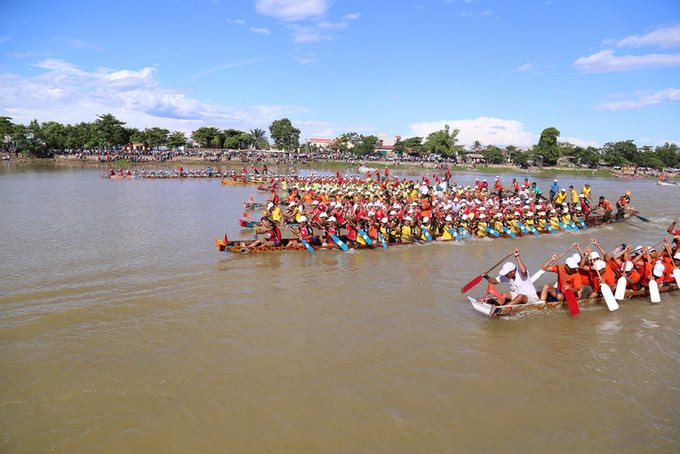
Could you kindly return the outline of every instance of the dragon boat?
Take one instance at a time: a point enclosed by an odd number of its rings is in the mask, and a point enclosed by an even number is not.
[[[567,308],[567,301],[555,301],[540,303],[529,303],[525,304],[500,306],[493,304],[494,298],[487,295],[480,298],[475,298],[468,296],[469,301],[475,310],[491,318],[509,316],[527,312],[549,311],[556,309]],[[592,299],[582,299],[577,301],[578,307],[583,307],[592,306],[598,304],[606,305],[603,297],[599,297]],[[624,300],[635,299],[650,295],[647,288],[635,291],[627,291]],[[671,284],[659,287],[659,293],[671,292],[678,290],[677,284]]]
[[[216,248],[221,252],[227,252],[237,254],[246,254],[268,252],[299,251],[309,252],[307,247],[301,244],[291,242],[295,239],[282,239],[281,245],[275,246],[261,246],[250,248],[243,245],[253,240],[244,241],[240,240],[233,241],[227,240],[225,235],[225,240],[215,239]],[[309,246],[315,251],[320,250],[338,250],[342,249],[338,245],[334,244],[321,245],[317,244],[313,244]],[[366,249],[383,248],[382,243],[374,241],[372,245],[359,244],[348,247],[351,249]],[[404,246],[419,243],[389,243],[389,247]]]

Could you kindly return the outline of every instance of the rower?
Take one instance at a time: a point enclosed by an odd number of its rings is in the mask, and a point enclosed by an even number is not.
[[[538,298],[529,274],[525,266],[520,257],[519,249],[516,248],[513,253],[517,263],[507,262],[503,265],[497,278],[490,277],[488,274],[483,276],[490,284],[497,284],[506,282],[511,284],[511,290],[508,292],[503,292],[497,301],[498,305],[534,304],[538,302]]]
[[[552,203],[556,195],[559,191],[559,187],[558,180],[556,179],[555,178],[549,189],[549,196],[550,194],[549,201]]]
[[[603,221],[605,222],[609,222],[613,210],[613,206],[604,196],[600,196],[599,199],[598,204],[596,207],[596,209],[602,208],[603,212]]]
[[[562,291],[570,289],[580,292],[581,288],[581,276],[578,272],[579,264],[577,258],[572,256],[565,260],[565,265],[559,265],[557,262],[560,256],[554,255],[542,266],[542,270],[557,273],[562,276],[565,288],[561,290],[548,284],[543,285],[540,296],[540,301],[544,302],[549,301],[564,301],[565,297]]]
[[[623,219],[626,210],[626,206],[629,205],[631,192],[628,191],[618,199],[616,203],[617,212],[616,215],[616,219],[619,220]]]

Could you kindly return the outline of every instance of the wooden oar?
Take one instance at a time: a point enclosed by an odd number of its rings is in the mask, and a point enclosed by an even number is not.
[[[432,237],[427,228],[426,227],[421,225],[421,228],[426,237],[428,241],[432,241]]]
[[[545,272],[543,269],[539,269],[535,274],[531,276],[531,282],[533,283],[541,277]],[[559,255],[559,258],[563,257],[565,254],[569,252],[577,246],[573,245],[565,251]]]
[[[487,271],[481,274],[467,284],[461,289],[461,293],[465,293],[473,287],[477,285],[482,279],[484,275],[486,275],[508,258],[513,255],[514,251],[507,255]]]
[[[490,227],[486,227],[487,232],[494,236],[495,237],[499,237],[499,233],[494,229]]]
[[[310,253],[313,253],[314,251],[313,247],[301,236],[302,235],[297,233],[289,226],[287,226],[292,233],[298,238],[307,249]]]
[[[331,239],[344,251],[348,251],[348,249],[349,249],[347,245],[335,235],[331,235]]]
[[[470,236],[466,229],[462,227],[459,227],[459,229],[465,238],[468,239],[470,238]]]
[[[680,268],[675,268],[673,271],[673,275],[675,279],[676,283],[679,289],[680,287]]]
[[[382,244],[385,250],[386,249],[387,251],[388,247],[387,243],[385,240],[381,232],[379,230],[378,233],[378,237]]]
[[[639,219],[644,222],[651,222],[648,219],[636,214],[633,216],[635,216]]]
[[[503,226],[503,231],[508,235],[513,238],[517,237],[515,236],[517,235],[508,228],[509,227]]]
[[[451,234],[458,240],[461,240],[461,238],[457,231],[451,227],[448,228],[448,229]]]
[[[650,298],[650,302],[653,303],[660,303],[661,301],[659,291],[658,284],[654,278],[653,271],[650,274],[649,286]]]
[[[606,303],[609,310],[612,311],[619,309],[619,306],[613,294],[611,289],[607,283],[602,280],[602,277],[593,260],[591,258],[589,263],[594,267],[597,274],[600,280],[600,290],[604,298]]]
[[[362,237],[366,243],[368,245],[372,245],[373,240],[366,234],[366,232],[361,229],[357,227],[357,230]]]
[[[576,297],[572,289],[566,289],[562,278],[559,265],[559,261],[557,261],[558,281],[558,287],[562,286],[561,290],[565,296],[571,316],[575,316],[580,314],[580,310],[577,302]]]

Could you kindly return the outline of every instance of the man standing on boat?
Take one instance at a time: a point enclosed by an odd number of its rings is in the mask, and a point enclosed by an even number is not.
[[[616,215],[616,219],[619,220],[623,219],[626,209],[630,201],[631,192],[628,191],[618,199],[616,203],[617,212]]]
[[[533,303],[538,302],[538,297],[536,291],[529,274],[523,262],[520,258],[519,249],[516,248],[513,254],[517,260],[517,265],[511,262],[504,263],[497,278],[490,277],[488,274],[483,276],[490,284],[497,284],[507,282],[511,284],[511,290],[508,292],[503,292],[498,299],[498,304],[502,306],[510,304],[511,305]]]
[[[549,191],[550,196],[549,201],[552,203],[556,195],[559,191],[560,190],[559,185],[557,179],[554,179],[553,184],[550,186]]]

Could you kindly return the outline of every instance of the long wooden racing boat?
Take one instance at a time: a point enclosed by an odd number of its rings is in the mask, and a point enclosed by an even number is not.
[[[244,240],[228,241],[219,239],[215,239],[216,248],[221,252],[228,252],[238,254],[246,254],[266,252],[299,251],[303,251],[308,252],[307,247],[301,244],[295,243],[291,244],[293,239],[283,239],[281,245],[277,246],[263,246],[251,248],[243,246],[253,240],[242,241]],[[359,244],[348,247],[351,249],[371,249],[384,247],[380,242],[373,242],[372,245]],[[309,246],[314,250],[338,250],[341,248],[335,244],[322,245],[314,244]],[[389,243],[388,247],[403,246],[419,243]]]
[[[514,315],[526,312],[547,311],[567,307],[566,301],[554,301],[542,303],[532,303],[516,305],[511,305],[499,306],[492,303],[493,299],[488,296],[480,298],[467,297],[474,309],[483,314],[492,318],[506,316]],[[605,304],[603,297],[592,299],[582,299],[577,301],[579,307],[591,306],[597,304]],[[636,291],[627,291],[624,300],[642,297],[650,295],[648,289],[644,289]],[[676,283],[659,287],[659,293],[674,291],[678,289]]]

